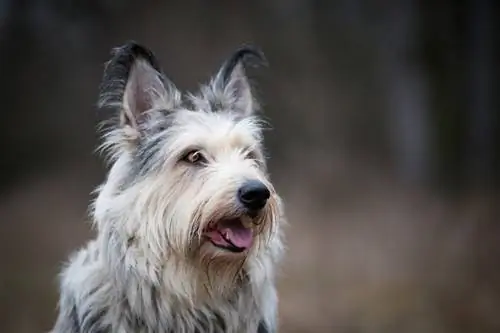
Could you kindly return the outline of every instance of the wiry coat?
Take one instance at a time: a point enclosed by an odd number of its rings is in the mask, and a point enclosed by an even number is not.
[[[268,178],[263,153],[260,121],[253,115],[257,107],[244,72],[246,58],[264,59],[260,51],[245,47],[232,56],[208,85],[202,87],[198,94],[181,94],[162,73],[152,52],[132,41],[115,51],[112,60],[107,64],[101,90],[101,107],[111,109],[116,116],[104,130],[103,150],[107,151],[111,166],[107,179],[99,189],[91,212],[98,236],[72,257],[62,273],[59,314],[52,333],[138,333],[275,332],[277,328],[277,296],[275,288],[275,267],[282,254],[281,225],[284,221],[281,201]],[[203,232],[208,225],[227,216],[239,216],[251,225],[255,234],[254,244],[243,254],[234,254],[212,247],[204,240]],[[243,214],[233,197],[244,179],[258,179],[270,189],[271,197],[262,212],[250,218]],[[186,154],[194,149],[204,155],[203,164],[191,165],[184,163]]]

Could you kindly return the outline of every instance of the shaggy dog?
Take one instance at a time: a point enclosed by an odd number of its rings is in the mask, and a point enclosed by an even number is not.
[[[132,41],[114,50],[111,60],[107,63],[101,87],[99,105],[116,115],[104,126],[102,147],[111,165],[105,181],[98,189],[91,216],[98,235],[72,257],[62,273],[60,289],[59,314],[52,333],[202,333],[209,332],[260,333],[277,331],[277,295],[275,285],[275,270],[283,251],[281,227],[285,221],[281,200],[268,177],[262,143],[262,122],[255,114],[258,106],[245,72],[245,65],[265,62],[262,52],[252,47],[243,47],[230,56],[215,76],[196,93],[182,93],[164,76],[153,53],[145,47]]]

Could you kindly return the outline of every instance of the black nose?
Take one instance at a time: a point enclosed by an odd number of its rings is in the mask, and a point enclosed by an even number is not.
[[[248,209],[254,211],[262,209],[265,205],[270,196],[270,192],[266,186],[262,182],[254,180],[245,182],[238,192],[238,196],[241,203]]]

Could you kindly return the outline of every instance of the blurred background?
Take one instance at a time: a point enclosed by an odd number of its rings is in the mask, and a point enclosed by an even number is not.
[[[4,260],[0,268],[0,333],[32,333],[49,331],[56,320],[57,275],[66,257],[93,236],[85,217],[92,190],[104,179],[105,167],[94,151],[97,144],[96,125],[100,118],[95,109],[99,80],[112,48],[132,38],[154,49],[169,77],[182,89],[192,89],[209,78],[233,50],[244,43],[256,43],[265,51],[271,67],[254,73],[272,130],[266,133],[272,177],[285,200],[290,223],[287,230],[289,251],[281,271],[279,284],[281,332],[390,333],[479,333],[500,332],[500,199],[499,41],[499,2],[491,0],[430,1],[314,0],[201,1],[101,0],[0,0],[0,150],[0,252]]]

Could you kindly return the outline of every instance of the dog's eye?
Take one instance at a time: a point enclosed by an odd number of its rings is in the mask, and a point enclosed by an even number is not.
[[[247,152],[245,155],[245,159],[257,160],[257,156],[255,152],[251,151]]]
[[[205,158],[201,152],[197,150],[194,150],[189,152],[184,156],[183,160],[186,162],[193,164],[199,164],[206,163],[206,159]]]

